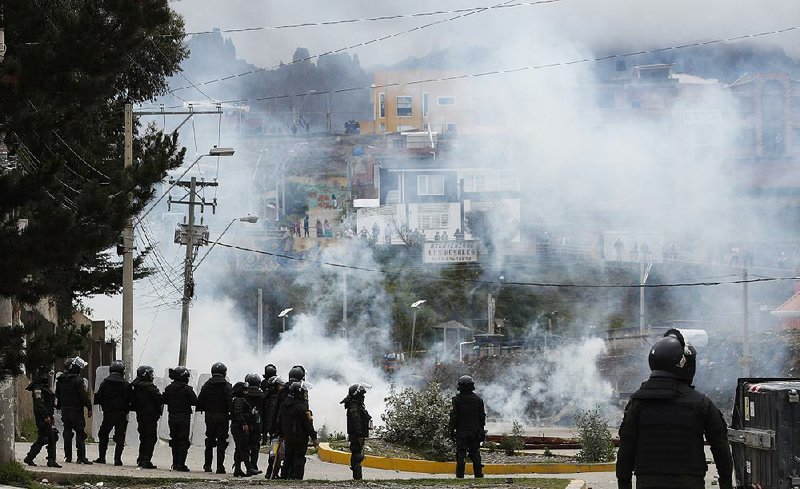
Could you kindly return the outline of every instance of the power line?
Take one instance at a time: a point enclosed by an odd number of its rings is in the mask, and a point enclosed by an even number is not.
[[[217,32],[222,33],[236,33],[253,32],[267,30],[280,30],[307,27],[324,26],[380,21],[393,20],[405,18],[414,18],[439,15],[471,12],[480,11],[483,7],[466,8],[412,13],[408,14],[396,14],[372,17],[344,19],[328,21],[314,22],[307,22],[270,26],[262,26],[241,28],[218,29],[207,31],[184,32],[184,36],[213,34]],[[541,0],[537,1],[522,2],[497,6],[496,8],[510,8],[524,6],[530,6],[542,4],[555,3],[562,0]],[[176,36],[165,34],[164,37],[174,37]]]
[[[281,66],[286,66],[316,59],[328,55],[336,54],[356,48],[361,47],[391,39],[407,34],[452,21],[494,9],[499,8],[512,2],[514,0],[506,0],[506,1],[487,7],[482,7],[450,17],[431,22],[426,24],[365,41],[322,53],[318,55],[311,55],[301,59],[294,60],[290,63],[274,65],[270,67],[260,68],[203,82],[199,84],[201,86],[250,75],[261,72],[277,68]],[[184,86],[169,91],[168,93],[173,94],[177,91],[193,87],[191,86]],[[560,1],[561,0],[551,0],[549,3]]]
[[[773,277],[755,278],[724,281],[705,281],[656,284],[580,284],[537,282],[522,282],[473,279],[465,278],[453,279],[425,273],[420,273],[416,275],[440,281],[467,282],[490,285],[523,286],[563,288],[616,289],[665,288],[711,286],[780,281],[800,280],[800,277]],[[218,246],[269,256],[339,268],[393,275],[397,275],[408,272],[407,268],[399,269],[377,268],[363,267],[323,261],[296,256],[253,249],[247,247],[217,242]]]
[[[381,84],[375,84],[337,89],[308,91],[310,95],[322,95],[400,86],[462,80],[466,79],[509,74],[581,64],[626,58],[636,56],[683,49],[726,42],[733,42],[781,34],[800,29],[799,25],[775,30],[714,39],[713,40],[699,41],[666,47],[587,58],[577,58],[569,60],[538,65],[530,65],[513,68],[480,72],[436,78],[422,79],[410,81]],[[241,99],[235,99],[222,101],[219,103],[240,103],[258,101],[285,99],[298,95],[296,93]]]

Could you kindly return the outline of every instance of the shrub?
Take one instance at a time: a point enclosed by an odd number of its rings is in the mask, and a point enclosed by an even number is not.
[[[524,448],[524,427],[518,420],[514,420],[512,424],[512,431],[510,435],[503,435],[499,444],[499,448],[505,451],[506,455],[512,456]]]
[[[421,392],[408,387],[399,392],[392,391],[385,399],[386,409],[382,417],[385,426],[379,428],[378,434],[387,441],[409,447],[420,451],[422,455],[429,459],[442,461],[452,459],[454,446],[449,437],[447,426],[452,402],[445,394],[439,384],[431,382]]]
[[[582,462],[609,462],[615,460],[615,450],[610,433],[607,427],[608,423],[601,413],[599,405],[595,405],[594,409],[586,410],[579,410],[575,416],[575,421],[581,448],[577,455],[577,459]]]
[[[347,439],[345,433],[337,431],[332,431],[328,428],[327,424],[323,424],[321,428],[318,431],[318,440],[321,442],[329,442],[343,440]]]
[[[493,453],[494,452],[498,449],[498,443],[491,441],[485,441],[482,446],[488,450],[488,451]]]
[[[33,483],[34,478],[32,474],[24,469],[24,467],[18,462],[13,461],[4,464],[0,464],[0,484],[21,487],[27,487]]]

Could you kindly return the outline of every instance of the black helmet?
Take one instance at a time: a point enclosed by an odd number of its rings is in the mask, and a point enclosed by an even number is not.
[[[457,386],[457,391],[474,391],[475,387],[474,385],[474,381],[472,377],[468,375],[464,375],[459,378]]]
[[[211,374],[214,375],[218,375],[225,376],[227,372],[227,368],[226,365],[220,362],[217,362],[212,365],[211,370]]]
[[[79,374],[83,368],[87,365],[86,361],[79,357],[70,357],[65,362],[64,369],[66,373]]]
[[[357,383],[359,384],[354,384],[349,387],[348,394],[351,397],[355,397],[364,396],[367,390],[366,386],[362,383]]]
[[[188,382],[190,375],[190,371],[183,366],[179,366],[174,368],[169,368],[169,378],[173,380],[173,381]]]
[[[261,377],[257,374],[253,373],[249,374],[247,374],[245,378],[245,382],[250,386],[254,386],[256,387],[260,386],[261,381]]]
[[[276,375],[270,377],[267,382],[268,385],[274,387],[278,387],[282,386],[286,383],[283,379]]]
[[[289,388],[290,394],[296,395],[303,394],[308,391],[308,389],[305,383],[301,381],[295,381],[290,384]]]
[[[32,378],[32,381],[38,383],[48,383],[49,379],[50,369],[47,367],[42,366],[37,369],[36,370]]]
[[[663,337],[673,337],[679,340],[684,346],[684,356],[686,360],[684,368],[680,373],[680,378],[690,384],[692,383],[696,370],[697,351],[695,347],[685,340],[685,338],[679,330],[674,328],[667,330]]]
[[[300,381],[305,380],[305,368],[299,365],[296,365],[290,369],[288,376],[290,381]]]
[[[269,379],[274,376],[277,375],[277,371],[276,366],[270,363],[265,366],[264,371],[264,377],[265,379]]]
[[[153,368],[147,365],[141,365],[137,370],[137,377],[144,380],[152,381],[154,377],[154,372]]]
[[[687,348],[682,340],[673,335],[662,338],[651,347],[648,359],[649,365],[653,374],[686,380],[688,373],[688,356],[692,356],[691,351]]]
[[[114,360],[111,364],[109,368],[109,372],[112,373],[117,373],[122,374],[124,373],[126,368],[125,363],[121,360]]]
[[[238,382],[233,386],[232,391],[233,395],[239,397],[243,396],[246,388],[248,386],[243,382]]]

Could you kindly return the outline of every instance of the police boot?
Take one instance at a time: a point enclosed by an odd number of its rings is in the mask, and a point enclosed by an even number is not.
[[[226,472],[224,465],[225,455],[226,444],[217,447],[217,465],[216,474],[225,474]]]
[[[211,467],[213,456],[213,450],[214,452],[213,446],[206,446],[204,454],[204,463],[203,468],[204,472],[212,472],[212,465]]]
[[[477,467],[474,468],[474,477],[477,478],[482,478],[484,477],[483,472],[483,464],[482,464]]]
[[[77,448],[77,458],[76,463],[80,464],[91,465],[92,463],[86,456],[86,449],[85,444],[81,443]],[[105,456],[103,453],[103,458]]]
[[[359,467],[355,467],[352,469],[353,473],[353,479],[356,480],[361,480],[363,477],[363,471],[361,466],[357,466]]]
[[[247,477],[247,474],[241,470],[241,461],[237,461],[235,464],[234,474],[233,472],[234,477]]]
[[[54,468],[61,468],[61,465],[58,464],[56,460],[56,448],[55,444],[53,444],[47,447],[47,466]]]
[[[122,466],[123,464],[122,459],[122,455],[124,448],[124,444],[120,443],[117,443],[115,447],[114,461],[114,465],[117,466]]]
[[[268,463],[267,468],[265,472],[265,478],[267,479],[271,479],[274,468],[274,465],[275,457],[273,452],[270,452],[268,458]]]
[[[102,464],[106,464],[106,454],[108,446],[108,441],[100,440],[98,444],[98,458],[94,460],[95,463]],[[80,463],[80,459],[82,458],[80,454],[80,450],[79,450],[78,459],[78,463]]]
[[[29,466],[33,466],[33,467],[37,466],[34,461],[34,458],[29,452],[25,458],[24,458],[23,462]]]
[[[64,443],[65,462],[70,463],[72,462],[72,450],[71,439],[69,443],[65,438]]]

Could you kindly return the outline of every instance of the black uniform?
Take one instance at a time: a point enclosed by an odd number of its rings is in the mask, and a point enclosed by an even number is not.
[[[365,458],[364,449],[365,441],[368,437],[371,417],[365,407],[363,395],[354,397],[349,395],[342,402],[346,410],[347,422],[347,433],[350,444],[350,453],[351,451],[350,465],[354,479],[358,480],[363,478],[362,463]]]
[[[475,477],[483,477],[480,453],[480,444],[485,436],[485,412],[483,400],[472,391],[462,391],[452,398],[452,407],[449,420],[449,430],[456,443],[456,477],[460,478],[464,477],[467,453],[472,463]]]
[[[137,460],[137,465],[148,468],[152,467],[152,457],[157,438],[157,423],[161,416],[164,402],[163,397],[157,386],[151,381],[136,377],[131,384],[131,410],[136,412],[140,444]]]
[[[284,455],[285,479],[303,479],[306,460],[305,456],[308,446],[309,439],[316,441],[317,435],[313,423],[313,417],[303,391],[288,394],[280,406],[277,426],[278,436],[284,439],[285,449]]]
[[[175,380],[166,387],[163,395],[164,401],[168,409],[168,421],[170,432],[170,445],[172,449],[173,461],[173,468],[177,470],[188,470],[185,464],[190,444],[190,426],[193,406],[197,405],[197,397],[192,387],[185,382],[179,380]]]
[[[115,453],[114,458],[115,465],[122,465],[121,457],[123,452],[128,422],[128,414],[130,410],[130,385],[121,373],[113,372],[104,379],[94,397],[94,404],[102,406],[103,418],[98,434],[98,446],[99,456],[96,462],[105,463],[105,457],[108,445],[109,435],[112,429],[114,430]]]
[[[268,378],[261,381],[261,390],[263,391],[262,418],[262,444],[268,443],[270,437],[275,400],[276,400],[277,392],[275,388],[268,383]]]
[[[278,404],[278,397],[284,390],[283,384],[274,384],[269,386],[265,392],[264,413],[264,420],[262,430],[268,438],[268,441],[273,441],[276,436],[276,431]],[[278,466],[275,466],[276,456],[275,451],[271,444],[268,460],[268,465],[266,471],[266,478],[276,478],[280,467],[280,461],[278,461]],[[280,451],[280,444],[278,447]]]
[[[72,447],[73,431],[76,440],[77,460],[83,463],[87,463],[85,441],[87,436],[85,430],[84,408],[91,413],[92,405],[87,391],[84,385],[84,379],[77,373],[64,373],[56,380],[56,409],[61,411],[64,433],[64,442],[65,460],[70,463],[72,459]]]
[[[225,473],[224,465],[225,451],[228,445],[229,427],[229,421],[232,409],[232,385],[225,379],[224,375],[214,374],[202,387],[197,399],[197,412],[205,412],[206,431],[205,436],[205,457],[204,470],[211,471],[211,466],[214,448],[216,447],[217,457],[217,473]]]
[[[253,409],[244,395],[238,395],[233,398],[231,430],[235,446],[234,460],[235,464],[235,476],[251,475],[255,472],[250,464],[250,436],[249,432],[254,414]],[[245,464],[245,471],[241,471],[241,463]]]
[[[35,465],[33,461],[45,445],[47,448],[47,460],[49,466],[58,466],[56,460],[56,450],[57,432],[53,423],[55,400],[55,395],[50,388],[46,377],[36,380],[26,387],[26,390],[30,391],[32,395],[34,412],[34,416],[37,428],[37,438],[30,448],[28,453],[25,458],[25,462],[29,465]]]
[[[254,471],[258,471],[258,459],[260,451],[260,446],[262,430],[262,421],[264,418],[264,392],[257,386],[248,386],[245,392],[245,394],[249,404],[254,411],[254,415],[250,419],[248,441],[250,453],[250,465]]]
[[[619,489],[632,489],[632,472],[636,474],[638,489],[659,489],[664,488],[701,489],[705,487],[704,478],[707,468],[704,451],[703,434],[709,442],[719,475],[719,489],[732,489],[732,463],[726,425],[721,413],[709,398],[695,390],[686,382],[654,373],[632,396],[626,407],[624,418],[619,430],[620,441],[616,469]]]

